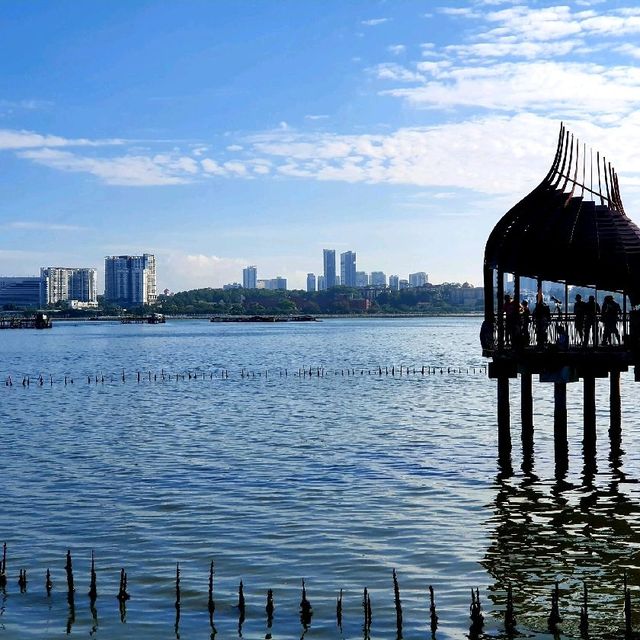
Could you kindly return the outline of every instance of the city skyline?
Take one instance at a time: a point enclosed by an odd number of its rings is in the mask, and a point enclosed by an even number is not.
[[[321,273],[315,257],[327,245],[339,254],[358,246],[358,270],[408,274],[427,262],[432,280],[480,283],[484,243],[495,222],[530,190],[549,168],[561,119],[586,144],[603,153],[617,168],[627,214],[640,223],[640,155],[631,141],[640,138],[640,73],[637,68],[640,10],[631,1],[516,2],[510,0],[355,2],[220,2],[92,4],[91,11],[78,11],[75,2],[33,3],[8,0],[0,8],[2,69],[6,82],[0,93],[0,239],[0,275],[37,274],[44,264],[96,265],[100,283],[104,277],[98,256],[147,250],[157,255],[159,290],[221,285],[235,280],[244,266],[258,263],[264,272],[285,276],[291,288],[305,289],[307,272]]]

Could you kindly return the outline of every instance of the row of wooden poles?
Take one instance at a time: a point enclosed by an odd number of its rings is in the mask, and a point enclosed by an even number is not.
[[[565,472],[568,464],[568,443],[567,382],[557,381],[554,385],[554,453],[557,469]],[[497,399],[498,445],[501,460],[508,458],[511,450],[511,429],[509,389],[509,377],[501,374],[497,379]],[[589,456],[595,455],[596,447],[596,375],[583,375],[583,443],[585,454]],[[524,370],[520,375],[521,431],[523,446],[532,447],[534,434],[532,380],[532,373]],[[608,372],[609,381],[610,421],[610,436],[620,438],[622,420],[620,383],[622,371],[613,369]]]
[[[484,628],[484,617],[478,588],[471,589],[469,638],[480,638]],[[71,553],[68,549],[65,564],[69,617],[67,625],[68,633],[75,620],[75,583]],[[560,610],[560,584],[556,582],[551,592],[550,607],[547,622],[549,633],[558,634],[563,620]],[[509,636],[518,635],[511,583],[507,585],[504,628]],[[631,619],[631,594],[625,571],[623,586],[624,638],[634,638]],[[128,590],[128,580],[126,571],[123,567],[120,572],[119,589],[115,597],[118,601],[121,621],[126,621],[126,603],[131,596]],[[397,638],[402,639],[403,623],[403,612],[398,578],[395,568],[392,573],[396,620]],[[301,581],[301,598],[299,611],[301,623],[305,630],[310,626],[313,614],[313,608],[307,596],[305,580]],[[589,609],[587,584],[583,583],[582,603],[580,610],[579,627],[582,637],[589,637]],[[215,634],[214,615],[215,610],[214,589],[214,562],[211,561],[209,569],[207,610],[211,627]],[[98,595],[94,551],[91,555],[89,599],[91,612],[95,620],[97,616],[95,605]],[[363,628],[367,639],[372,625],[373,615],[370,593],[365,586],[363,594]],[[438,628],[439,619],[436,609],[434,588],[429,585],[429,626],[433,639]],[[175,627],[177,632],[180,620],[181,604],[181,574],[179,562],[175,570]],[[239,582],[237,607],[239,616],[239,631],[245,621],[246,607],[243,580]],[[7,546],[5,542],[0,566],[0,592],[5,593],[8,587],[7,566]],[[266,597],[267,628],[272,628],[275,610],[273,590],[268,589]],[[336,602],[336,623],[342,630],[343,618],[343,590],[340,589]],[[27,592],[27,569],[19,569],[18,585],[21,593]],[[45,582],[46,595],[50,598],[53,588],[51,573],[47,568]]]
[[[294,370],[285,369],[269,370],[253,370],[242,368],[237,375],[240,379],[248,379],[276,377],[286,378],[290,376],[307,379],[332,377],[362,377],[366,376],[385,377],[431,376],[442,375],[486,375],[486,365],[468,367],[436,366],[425,366],[413,367],[402,365],[393,365],[371,369],[355,368],[340,369],[320,367],[305,367]],[[99,373],[75,377],[68,374],[57,378],[52,374],[34,376],[28,375],[16,376],[8,375],[5,379],[5,386],[39,386],[59,384],[70,385],[78,381],[88,384],[100,384],[132,381],[138,383],[149,382],[186,381],[230,379],[229,369],[218,369],[214,371],[191,371],[176,373],[170,373],[162,369],[160,373],[150,371],[127,373],[124,369],[119,375]]]

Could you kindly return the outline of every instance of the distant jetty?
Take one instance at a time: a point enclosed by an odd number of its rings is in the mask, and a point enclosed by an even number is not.
[[[120,321],[123,324],[164,324],[166,320],[164,315],[160,313],[154,313],[147,316],[126,316],[121,318]]]
[[[44,313],[39,312],[34,315],[29,317],[11,316],[0,316],[0,329],[47,329],[52,327],[52,322],[48,315]]]
[[[250,316],[244,315],[231,316],[225,315],[217,315],[210,318],[210,322],[237,322],[260,323],[289,322],[313,322],[317,321],[317,318],[311,315],[287,315],[283,316],[267,315],[254,315]]]

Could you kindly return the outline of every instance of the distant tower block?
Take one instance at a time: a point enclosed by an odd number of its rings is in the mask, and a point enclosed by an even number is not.
[[[636,366],[636,380],[640,379],[640,326],[636,305],[640,303],[640,229],[626,216],[620,194],[617,174],[604,157],[583,145],[561,125],[557,148],[551,168],[540,184],[501,218],[489,236],[485,249],[484,270],[485,311],[481,334],[483,355],[490,359],[489,376],[498,380],[498,443],[502,454],[510,450],[509,379],[521,376],[521,414],[523,450],[531,449],[533,438],[533,412],[532,375],[538,374],[540,381],[554,383],[554,436],[557,472],[563,473],[567,464],[567,384],[582,379],[584,388],[583,439],[585,456],[594,456],[596,439],[595,380],[610,377],[611,437],[618,437],[620,430],[620,372]],[[555,283],[564,294],[563,300],[551,296],[552,310],[545,299],[542,283]],[[591,290],[593,298],[569,300],[569,286],[583,287]],[[509,275],[513,277],[513,289],[506,292],[505,281]],[[528,296],[527,305],[521,305],[522,294]]]

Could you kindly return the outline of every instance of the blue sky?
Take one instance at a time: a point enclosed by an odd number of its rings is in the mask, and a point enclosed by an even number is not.
[[[57,1],[3,0],[0,13],[0,275],[35,275],[41,266],[103,266],[104,255],[151,252],[158,258],[158,286],[176,291],[240,280],[243,265],[257,264],[259,277],[287,276],[290,286],[304,286],[306,272],[322,272],[322,248],[357,251],[359,270],[380,270],[405,277],[409,272],[426,271],[432,282],[453,281],[480,283],[484,242],[495,222],[542,179],[553,158],[560,120],[585,143],[603,152],[618,170],[623,201],[630,217],[640,223],[640,11],[633,1],[522,2],[507,0],[472,0],[467,2],[307,0]]]

